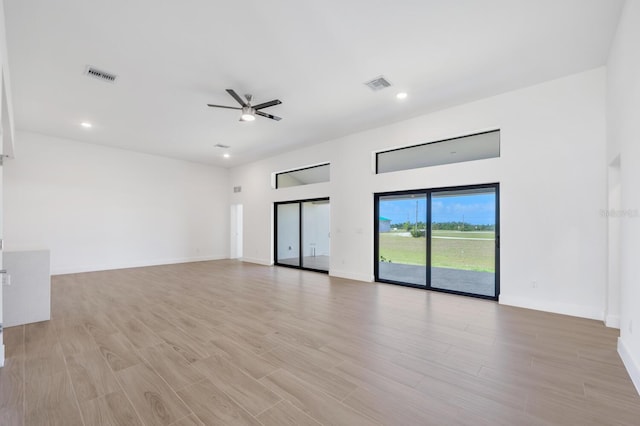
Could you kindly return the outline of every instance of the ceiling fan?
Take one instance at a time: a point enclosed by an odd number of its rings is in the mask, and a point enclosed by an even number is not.
[[[209,104],[207,106],[211,107],[240,110],[242,111],[242,113],[239,121],[251,121],[255,120],[255,116],[257,115],[278,121],[282,118],[260,111],[262,109],[281,104],[280,100],[274,100],[256,105],[255,106],[251,105],[252,94],[245,94],[246,102],[232,89],[225,89],[242,107],[236,107],[219,105]]]

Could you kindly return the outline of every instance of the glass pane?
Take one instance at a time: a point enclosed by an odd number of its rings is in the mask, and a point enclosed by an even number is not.
[[[382,173],[447,164],[491,158],[500,157],[500,131],[490,132],[472,135],[414,146],[383,152],[377,153],[377,173]]]
[[[281,204],[277,205],[277,252],[276,263],[296,266],[300,266],[300,261],[299,244],[300,240],[299,217],[299,203],[293,203],[289,204]]]
[[[325,182],[330,182],[330,164],[325,164],[323,165],[313,166],[276,174],[276,188],[282,188],[303,185]]]
[[[302,267],[326,271],[329,271],[330,247],[330,205],[329,200],[318,200],[318,201],[303,202],[303,252]]]
[[[445,289],[474,294],[495,297],[495,264],[496,196],[494,187],[468,190],[432,192],[432,208],[431,275],[431,287]]]
[[[417,195],[383,196],[379,197],[379,222],[378,245],[379,249],[378,268],[378,278],[381,279],[411,284],[426,285],[426,195],[422,194]]]

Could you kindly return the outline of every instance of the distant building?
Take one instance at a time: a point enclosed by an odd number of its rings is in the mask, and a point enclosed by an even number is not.
[[[379,217],[379,232],[390,232],[391,228],[390,229],[390,224],[391,220],[387,218],[383,217]]]

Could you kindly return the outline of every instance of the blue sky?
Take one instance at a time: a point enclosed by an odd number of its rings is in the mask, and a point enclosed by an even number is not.
[[[432,222],[440,222],[463,221],[470,224],[479,225],[495,223],[495,194],[474,194],[472,195],[440,197],[434,195],[432,202]],[[380,207],[380,216],[390,219],[392,224],[408,221],[414,223],[416,218],[416,202],[418,209],[418,221],[425,222],[426,212],[426,198],[417,197],[408,199],[394,200],[381,200]]]

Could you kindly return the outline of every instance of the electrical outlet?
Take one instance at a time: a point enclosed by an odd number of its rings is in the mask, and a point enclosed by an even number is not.
[[[536,280],[532,280],[530,284],[531,284],[531,288],[535,288],[534,289],[538,287],[538,284]]]

